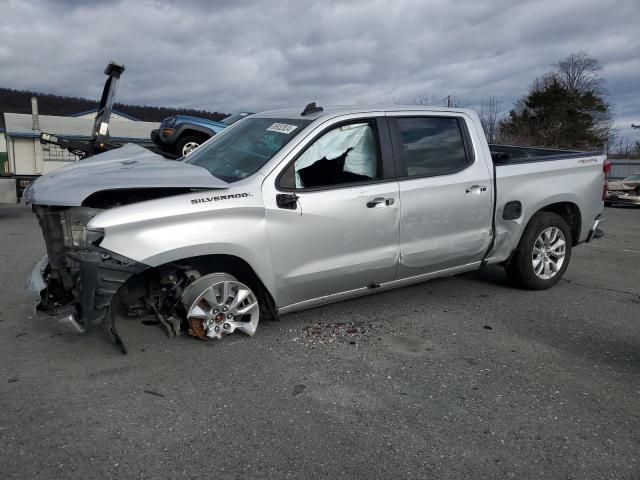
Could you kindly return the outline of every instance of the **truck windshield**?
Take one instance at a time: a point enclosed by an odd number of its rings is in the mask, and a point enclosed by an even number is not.
[[[197,149],[187,157],[186,162],[206,169],[214,176],[230,183],[243,179],[253,174],[264,165],[310,122],[310,120],[294,119],[262,118],[247,118],[246,120],[224,130],[208,142]]]

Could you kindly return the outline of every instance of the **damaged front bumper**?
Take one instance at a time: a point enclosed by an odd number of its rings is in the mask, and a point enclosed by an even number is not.
[[[69,250],[65,253],[70,262],[74,263],[78,272],[74,287],[68,293],[67,298],[57,298],[50,284],[49,274],[50,270],[48,256],[44,257],[36,264],[27,280],[26,292],[35,317],[44,323],[78,334],[85,333],[93,327],[108,321],[113,334],[118,338],[113,326],[112,309],[121,285],[132,276],[148,268],[148,266],[98,247],[79,250]]]
[[[26,286],[26,293],[34,318],[35,318],[49,325],[55,325],[68,332],[79,334],[83,333],[87,330],[78,322],[76,308],[73,306],[67,306],[56,311],[46,312],[41,309],[42,296],[47,294],[47,285],[45,279],[45,272],[48,265],[48,257],[44,256],[35,266],[27,279]]]

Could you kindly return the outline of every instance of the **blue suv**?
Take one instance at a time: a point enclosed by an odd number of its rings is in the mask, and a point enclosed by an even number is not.
[[[158,129],[151,132],[151,140],[164,151],[179,157],[184,157],[190,153],[211,137],[237,121],[252,114],[251,112],[242,112],[230,116],[220,121],[216,121],[204,118],[181,115],[177,115],[168,117],[163,120]]]

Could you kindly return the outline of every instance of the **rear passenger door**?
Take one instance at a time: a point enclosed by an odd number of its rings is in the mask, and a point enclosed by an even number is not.
[[[396,160],[401,210],[400,240],[399,244],[400,256],[397,278],[404,278],[467,266],[470,268],[482,260],[491,240],[492,200],[492,183],[490,170],[474,149],[466,118],[461,114],[444,113],[437,116],[424,116],[409,113],[405,115],[392,114],[389,120],[394,156]]]

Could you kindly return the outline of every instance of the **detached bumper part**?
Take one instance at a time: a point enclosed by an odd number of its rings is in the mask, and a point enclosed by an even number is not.
[[[87,250],[70,250],[66,252],[67,257],[78,264],[80,277],[77,290],[73,289],[74,297],[72,301],[62,305],[50,296],[45,275],[48,267],[48,260],[46,256],[36,264],[27,281],[27,294],[35,316],[46,323],[62,326],[68,331],[76,333],[84,333],[93,327],[108,321],[110,328],[114,331],[111,305],[121,285],[131,276],[149,267],[98,247]]]
[[[67,306],[59,308],[52,312],[46,312],[41,309],[42,295],[46,293],[47,285],[44,277],[44,273],[48,263],[48,257],[44,256],[35,266],[28,278],[26,286],[27,295],[34,317],[48,324],[56,325],[68,332],[79,334],[84,333],[85,329],[77,320],[77,315],[76,308],[72,306]]]
[[[602,237],[604,234],[604,232],[598,228],[604,221],[606,217],[599,215],[594,221],[588,235],[586,239],[586,243],[590,242],[594,238],[596,239]]]

